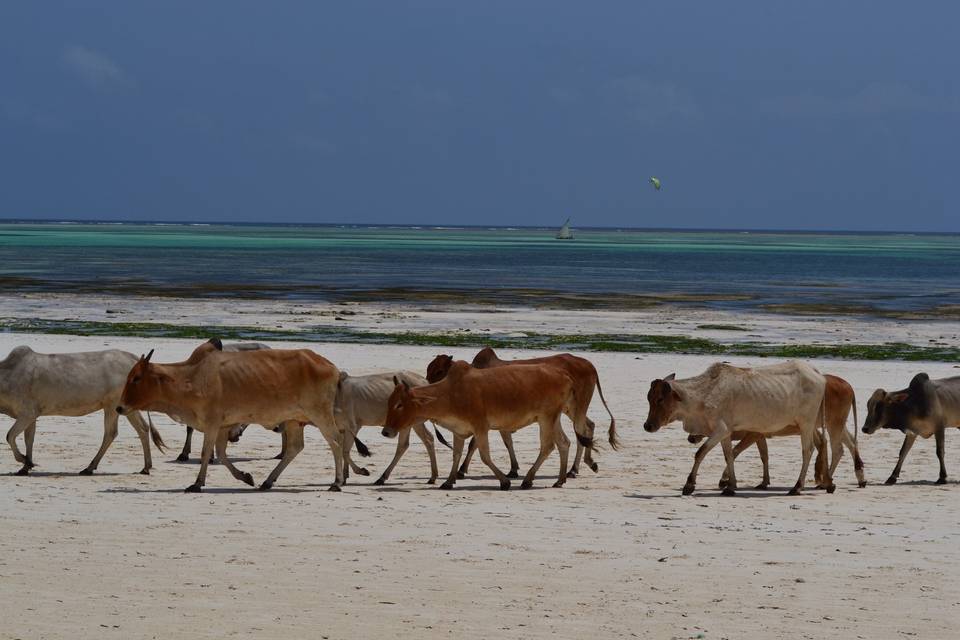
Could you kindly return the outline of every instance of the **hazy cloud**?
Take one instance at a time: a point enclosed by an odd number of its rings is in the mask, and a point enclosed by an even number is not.
[[[64,50],[62,58],[64,65],[79,79],[84,83],[93,88],[97,88],[119,84],[124,84],[128,82],[126,75],[114,61],[106,55],[81,46],[71,45]]]
[[[919,92],[904,84],[890,83],[871,83],[853,94],[838,97],[821,95],[810,92],[771,99],[760,106],[763,111],[772,115],[798,117],[853,116],[874,115],[911,112],[918,113],[960,113],[960,99],[937,97]]]

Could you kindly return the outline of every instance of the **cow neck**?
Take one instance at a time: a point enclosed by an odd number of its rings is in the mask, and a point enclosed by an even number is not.
[[[176,407],[170,399],[171,394],[181,398],[195,399],[201,397],[198,391],[192,383],[192,379],[199,363],[184,362],[173,364],[152,364],[158,372],[167,376],[169,380],[167,387],[161,386],[161,402],[166,408],[174,407],[182,412],[183,407]],[[165,412],[165,410],[158,407],[154,410]]]
[[[428,401],[423,405],[417,404],[418,407],[422,406],[424,408],[418,410],[415,417],[419,420],[432,420],[433,418],[442,419],[449,412],[449,386],[449,378],[445,378],[436,383],[412,388],[410,392],[412,398]],[[444,416],[434,415],[427,415],[427,413],[435,413],[429,409],[442,412]]]

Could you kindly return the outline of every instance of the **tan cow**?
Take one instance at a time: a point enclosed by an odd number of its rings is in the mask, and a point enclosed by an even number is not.
[[[414,388],[396,379],[394,392],[390,396],[385,426],[390,431],[397,431],[428,419],[442,424],[454,433],[453,464],[448,478],[440,488],[451,489],[456,482],[458,466],[465,441],[470,435],[475,437],[481,458],[498,479],[502,490],[510,489],[510,480],[491,460],[487,433],[492,430],[514,432],[537,421],[540,427],[540,454],[524,478],[521,488],[530,488],[537,471],[554,447],[558,447],[560,458],[560,472],[555,487],[563,486],[566,477],[569,442],[560,426],[559,415],[576,405],[573,380],[559,368],[540,365],[520,365],[490,369],[475,369],[465,362],[456,361],[441,382]],[[574,428],[578,438],[587,448],[593,445],[587,429],[584,410],[574,413]]]
[[[824,421],[830,444],[829,477],[834,475],[843,453],[843,445],[848,448],[853,459],[855,473],[860,487],[865,487],[864,466],[858,450],[856,426],[857,422],[856,397],[852,387],[845,379],[829,374],[823,374],[826,382],[824,401]],[[766,439],[768,437],[799,435],[797,427],[790,427],[765,438],[761,434],[739,431],[733,433],[732,440],[739,441],[733,451],[734,458],[752,445],[756,444],[763,467],[763,481],[756,489],[766,489],[770,482],[768,453]],[[823,443],[817,433],[817,444],[818,452],[815,465],[818,488],[824,488],[824,465],[828,464],[823,449]],[[852,408],[854,419],[854,433],[852,437],[845,427]],[[688,439],[691,443],[698,443],[704,436],[691,435]],[[725,472],[718,485],[723,489],[728,484]]]
[[[588,360],[571,354],[559,354],[551,356],[525,359],[509,360],[501,360],[492,348],[486,347],[477,353],[470,365],[476,368],[484,369],[522,364],[541,364],[558,367],[566,372],[574,382],[576,395],[578,403],[585,404],[584,411],[588,408],[596,388],[611,420],[608,432],[610,445],[615,451],[618,447],[614,418],[604,398],[597,371],[593,364]],[[438,355],[427,367],[427,380],[432,383],[444,378],[454,360],[450,355]],[[516,477],[518,465],[513,446],[512,440],[506,432],[501,432],[504,443],[508,450],[511,462],[511,477]],[[568,475],[571,479],[579,474],[579,463],[584,454],[584,448],[578,441],[575,458]],[[457,477],[465,477],[472,456],[476,449],[476,442],[472,441]],[[598,472],[598,466],[592,459],[592,449],[586,449],[585,462],[594,472]],[[587,426],[592,437],[596,425],[586,417]],[[572,415],[568,414],[569,419],[573,420]]]
[[[176,416],[177,420],[191,425],[204,434],[200,472],[195,483],[187,488],[187,492],[199,492],[205,483],[207,468],[215,446],[222,463],[235,478],[253,486],[252,476],[237,469],[225,455],[231,426],[247,423],[270,425],[283,424],[287,442],[283,458],[259,488],[270,489],[281,473],[303,449],[303,430],[306,422],[318,426],[333,452],[336,478],[329,490],[338,491],[343,483],[342,438],[337,429],[334,412],[339,372],[335,365],[310,350],[263,350],[225,353],[219,340],[211,340],[197,348],[186,362],[172,364],[150,363],[152,352],[138,361],[130,372],[117,411],[122,414],[135,410],[153,410]]]
[[[712,364],[702,375],[678,381],[674,375],[652,381],[648,395],[650,409],[644,428],[649,432],[655,432],[662,426],[676,420],[682,421],[684,430],[691,434],[709,436],[696,454],[694,464],[682,491],[685,496],[694,492],[698,469],[705,455],[719,442],[723,446],[729,480],[723,495],[733,495],[737,487],[731,436],[739,431],[769,436],[791,427],[797,428],[801,439],[802,461],[800,476],[790,495],[796,495],[802,491],[816,439],[816,431],[823,425],[825,379],[816,369],[803,362],[791,361],[776,365],[752,368],[741,368],[721,363]],[[824,483],[828,492],[835,490],[828,468]]]

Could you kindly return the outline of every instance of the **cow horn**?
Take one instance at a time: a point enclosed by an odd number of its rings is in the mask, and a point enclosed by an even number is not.
[[[149,362],[154,352],[154,349],[151,349],[144,359],[144,362],[147,363]]]
[[[674,373],[672,373],[670,374],[664,378],[664,381],[671,381],[675,379],[676,378],[676,374]]]
[[[395,385],[396,386],[400,386],[400,383],[396,375],[393,376],[393,381]]]

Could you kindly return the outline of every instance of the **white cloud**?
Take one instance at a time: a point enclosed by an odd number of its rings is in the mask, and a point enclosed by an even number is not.
[[[765,113],[781,116],[821,117],[826,116],[855,116],[913,112],[918,113],[960,113],[960,100],[953,98],[941,98],[921,93],[904,84],[892,83],[871,83],[854,93],[844,96],[825,96],[809,92],[788,96],[784,96],[767,101],[760,106]]]
[[[127,77],[121,68],[110,58],[103,54],[81,46],[71,45],[64,50],[62,58],[66,67],[83,82],[93,88],[99,88],[111,85],[127,83]]]

